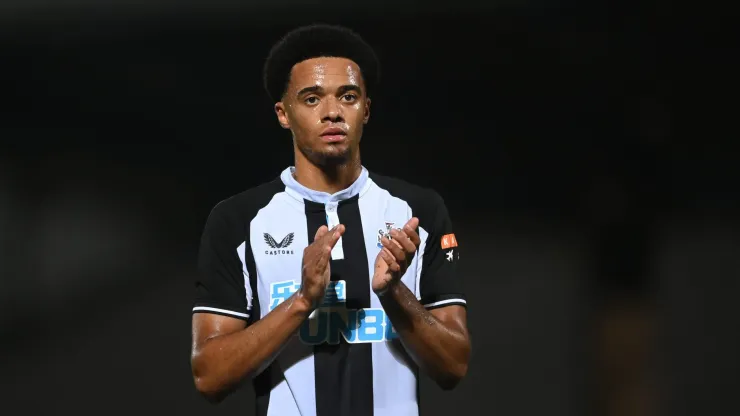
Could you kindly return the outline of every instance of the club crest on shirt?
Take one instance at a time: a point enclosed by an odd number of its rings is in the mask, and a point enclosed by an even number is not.
[[[294,233],[291,232],[284,237],[279,243],[268,233],[264,233],[264,242],[272,249],[265,250],[265,254],[270,255],[279,255],[294,254],[293,249],[287,249],[292,243],[294,239]]]
[[[378,248],[382,248],[383,247],[381,241],[382,237],[386,237],[391,240],[390,231],[394,226],[394,222],[385,222],[385,228],[382,228],[378,230],[377,242],[377,246]]]

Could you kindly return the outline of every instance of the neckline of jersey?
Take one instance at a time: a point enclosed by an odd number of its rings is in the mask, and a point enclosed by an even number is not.
[[[302,185],[294,178],[293,173],[295,170],[295,166],[290,166],[281,172],[280,179],[286,187],[286,192],[294,198],[302,201],[305,200],[326,205],[336,205],[341,202],[362,194],[368,189],[372,182],[369,178],[369,171],[362,165],[361,172],[359,176],[352,185],[345,189],[332,194],[324,192],[313,190]]]

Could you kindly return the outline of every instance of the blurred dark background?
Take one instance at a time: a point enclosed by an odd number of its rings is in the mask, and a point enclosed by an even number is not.
[[[702,136],[686,144],[676,140],[678,125],[674,107],[686,89],[681,73],[686,48],[700,49],[676,22],[668,3],[600,4],[461,0],[444,7],[405,2],[275,1],[263,4],[231,1],[4,2],[0,9],[2,96],[0,103],[0,324],[3,415],[95,412],[101,414],[253,414],[252,393],[247,387],[215,408],[196,395],[189,368],[191,306],[196,252],[205,217],[219,200],[273,178],[293,161],[290,137],[277,124],[261,82],[262,64],[272,43],[295,26],[319,21],[351,26],[374,45],[383,64],[382,87],[373,98],[372,118],[363,140],[363,162],[369,169],[436,188],[446,200],[462,247],[474,353],[468,378],[452,393],[441,393],[427,378],[422,383],[422,415],[680,415],[736,412],[738,332],[735,299],[740,288],[736,154]]]

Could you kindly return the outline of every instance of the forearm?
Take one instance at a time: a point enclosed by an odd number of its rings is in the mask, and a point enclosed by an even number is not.
[[[207,340],[194,354],[192,358],[193,373],[198,390],[207,397],[217,400],[243,379],[254,376],[268,365],[286,343],[296,332],[311,312],[310,303],[297,292],[260,320],[238,332],[216,336]]]
[[[394,328],[399,335],[404,346],[417,365],[438,383],[441,387],[452,387],[466,374],[470,351],[470,345],[466,330],[445,324],[423,307],[406,285],[400,282],[391,286],[383,295],[379,296],[382,305]]]

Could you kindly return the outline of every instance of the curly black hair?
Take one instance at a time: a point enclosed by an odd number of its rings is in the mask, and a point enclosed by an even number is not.
[[[294,65],[305,60],[318,57],[340,57],[353,60],[359,67],[369,94],[379,82],[380,72],[380,65],[374,50],[356,33],[350,29],[340,26],[321,24],[315,24],[298,28],[289,32],[273,46],[268,56],[263,69],[263,80],[265,89],[273,102],[280,101],[286,91],[289,82],[292,69]]]

